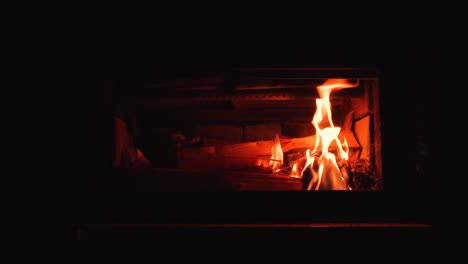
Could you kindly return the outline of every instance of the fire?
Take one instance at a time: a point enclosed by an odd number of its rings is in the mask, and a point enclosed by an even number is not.
[[[311,176],[306,190],[346,190],[350,189],[347,183],[347,176],[346,179],[337,163],[337,159],[348,160],[349,154],[349,148],[345,137],[342,143],[339,136],[342,127],[335,127],[333,123],[330,98],[332,92],[346,88],[352,88],[357,87],[358,83],[354,84],[350,83],[347,79],[329,79],[317,87],[319,98],[316,99],[316,111],[311,121],[316,131],[314,150],[307,149],[305,155],[305,165],[299,170],[299,160],[293,164],[289,177],[302,178],[305,172],[310,172]],[[283,164],[283,151],[280,142],[279,135],[277,134],[273,145],[271,149],[271,157],[268,163],[274,173],[280,171]],[[337,149],[336,153],[329,152],[329,147],[335,141]],[[264,161],[257,161],[257,165],[266,165]]]
[[[297,167],[297,163],[296,163],[294,164],[293,165],[292,170],[290,176],[296,178],[300,178],[300,177]]]
[[[275,171],[279,171],[283,163],[283,153],[280,142],[280,141],[278,133],[275,138],[275,142],[273,146],[272,147],[272,154],[271,159],[269,165],[272,166],[272,171],[277,172]]]
[[[317,87],[319,98],[315,100],[317,108],[311,121],[312,124],[316,130],[316,142],[313,150],[307,149],[306,154],[307,161],[300,175],[298,175],[296,163],[293,167],[290,177],[302,177],[306,170],[310,170],[312,176],[307,188],[307,190],[345,190],[349,189],[346,181],[341,172],[336,160],[336,155],[341,159],[348,160],[349,148],[345,138],[343,144],[338,137],[342,127],[335,127],[332,120],[332,116],[330,98],[331,93],[340,89],[357,87],[358,83],[354,84],[350,83],[347,79],[329,79]],[[329,146],[334,140],[337,144],[338,150],[336,154],[329,151]]]
[[[276,134],[275,139],[275,140],[272,147],[271,148],[271,155],[269,158],[265,157],[263,158],[257,157],[256,164],[259,167],[269,168],[270,169],[274,172],[278,172],[280,171],[284,161],[283,151],[281,146],[280,139],[278,134]]]

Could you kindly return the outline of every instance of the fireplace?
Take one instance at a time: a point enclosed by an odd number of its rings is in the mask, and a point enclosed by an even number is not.
[[[119,252],[142,252],[133,242],[141,239],[160,242],[156,248],[170,252],[171,257],[191,252],[212,254],[212,248],[233,256],[251,252],[266,252],[270,256],[300,254],[312,259],[320,251],[326,257],[340,255],[346,260],[359,256],[374,257],[426,256],[432,241],[432,190],[428,156],[431,128],[431,90],[438,88],[432,79],[433,69],[438,68],[432,38],[416,40],[413,36],[424,27],[408,24],[406,18],[428,14],[417,5],[402,18],[392,17],[402,8],[390,9],[386,4],[372,3],[370,9],[351,1],[346,8],[328,1],[319,1],[314,8],[285,4],[276,11],[273,4],[235,7],[230,15],[226,15],[227,5],[184,8],[178,4],[169,7],[159,3],[154,7],[128,7],[120,3],[110,7],[91,7],[89,53],[91,99],[76,111],[59,120],[67,120],[72,135],[56,130],[55,137],[62,136],[62,147],[53,155],[63,164],[70,164],[73,169],[57,169],[57,182],[67,182],[71,189],[54,187],[36,176],[44,194],[61,189],[67,199],[50,198],[57,204],[52,215],[65,212],[70,238],[76,241],[106,239],[132,241],[119,245]],[[108,255],[105,247],[110,243],[99,243],[92,251]],[[42,164],[51,164],[48,155],[34,155],[45,160]],[[49,112],[56,114],[67,107],[58,107]],[[224,241],[235,241],[235,247],[225,245]]]
[[[237,67],[175,66],[169,64],[158,67],[144,78],[117,79],[104,81],[109,105],[113,105],[112,129],[107,129],[107,156],[113,159],[112,168],[94,178],[104,208],[103,221],[167,223],[233,223],[376,222],[427,223],[431,221],[430,182],[427,178],[427,160],[424,155],[427,145],[426,115],[422,112],[426,107],[425,79],[413,79],[415,73],[423,73],[424,68],[385,63],[364,63],[371,55],[362,57],[356,67]],[[316,131],[331,127],[339,136],[331,138],[328,150],[314,149],[316,145],[322,148],[324,135]],[[329,117],[333,120],[324,125],[317,117]],[[329,108],[317,104],[318,101],[329,102]],[[326,151],[332,158],[319,160]],[[321,90],[330,87],[328,96]],[[335,65],[347,65],[340,59]]]
[[[137,191],[159,192],[180,191],[356,191],[380,191],[384,190],[381,153],[379,78],[378,70],[361,68],[231,68],[227,69],[179,69],[175,72],[168,73],[166,78],[135,83],[133,89],[140,91],[127,98],[123,116],[115,117],[115,173],[129,173],[128,177],[136,177]]]

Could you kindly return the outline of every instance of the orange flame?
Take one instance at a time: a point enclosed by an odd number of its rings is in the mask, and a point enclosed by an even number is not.
[[[315,127],[317,136],[314,148],[311,152],[308,148],[306,152],[307,161],[302,171],[301,178],[306,169],[311,170],[312,177],[307,189],[310,190],[348,190],[347,184],[341,173],[340,169],[336,161],[336,157],[334,153],[329,152],[328,148],[334,140],[337,144],[339,158],[347,160],[349,153],[348,145],[345,138],[343,144],[338,137],[342,127],[335,127],[332,120],[330,97],[331,93],[340,89],[357,87],[358,83],[355,84],[349,83],[347,79],[329,79],[321,85],[317,86],[318,93],[320,98],[316,99],[316,104],[317,108],[312,119],[311,124]],[[317,171],[313,168],[316,161],[319,169]],[[294,177],[293,172],[290,177]]]
[[[272,166],[272,170],[274,171],[278,171],[282,165],[283,163],[283,153],[280,142],[279,136],[280,135],[276,134],[274,146],[273,144],[272,149],[272,154],[270,162],[270,166]]]
[[[294,163],[292,169],[290,176],[296,178],[300,178],[301,176],[299,174],[297,167],[297,163]]]

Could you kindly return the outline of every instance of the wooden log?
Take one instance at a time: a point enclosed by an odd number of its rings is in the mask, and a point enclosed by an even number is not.
[[[236,144],[225,145],[216,150],[216,154],[221,156],[240,157],[256,157],[268,155],[271,155],[271,149],[274,144],[274,140],[269,140],[265,141],[259,141]],[[316,139],[316,135],[307,137],[286,139],[280,139],[280,142],[283,153],[294,151],[300,151],[315,147]],[[350,149],[357,149],[361,147],[356,140],[353,133],[350,131],[341,131],[338,137],[343,144],[345,137]],[[328,150],[333,151],[337,150],[337,145],[335,141],[333,141]]]
[[[272,147],[274,144],[274,140],[259,141],[225,145],[185,149],[181,149],[178,154],[179,169],[189,170],[198,170],[245,169],[258,167],[260,159],[268,162],[271,156]],[[315,145],[316,135],[302,138],[280,139],[280,143],[283,151],[283,153],[302,152],[309,148],[313,149]],[[345,137],[350,150],[349,159],[353,160],[357,158],[360,150],[360,146],[351,131],[341,131],[338,137],[343,144]],[[337,150],[336,142],[332,142],[329,148],[330,152]]]
[[[238,172],[226,172],[222,175],[226,178],[226,180],[232,184],[234,190],[239,191],[298,191],[302,190],[302,184],[301,180],[293,177],[271,174],[252,173]]]

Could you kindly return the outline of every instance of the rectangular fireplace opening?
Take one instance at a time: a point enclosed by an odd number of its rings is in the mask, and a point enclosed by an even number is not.
[[[119,106],[120,115],[115,115],[115,153],[114,166],[117,174],[133,178],[132,187],[140,191],[369,191],[380,191],[384,189],[382,172],[379,73],[377,69],[343,68],[242,68],[238,69],[198,69],[167,71],[157,79],[129,83],[134,94],[125,96],[125,103]],[[106,188],[112,188],[113,184],[107,184]]]

